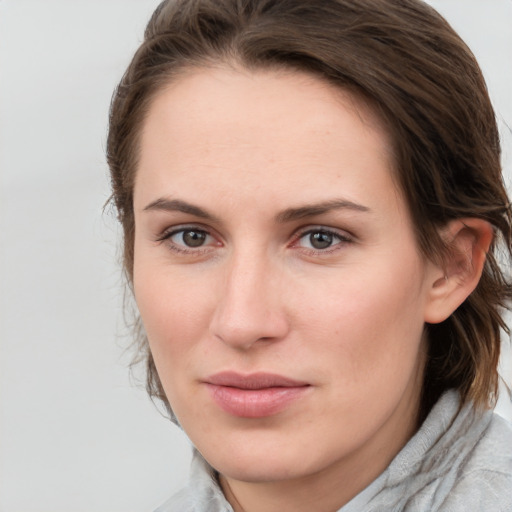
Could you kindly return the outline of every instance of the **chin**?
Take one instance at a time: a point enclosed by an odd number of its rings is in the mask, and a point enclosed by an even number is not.
[[[328,465],[332,462],[317,451],[313,452],[299,448],[304,444],[291,442],[288,444],[278,439],[255,442],[252,438],[250,442],[227,442],[225,446],[230,446],[229,450],[212,450],[210,444],[205,451],[200,450],[205,459],[222,475],[235,480],[249,482],[274,482],[300,478],[320,471],[324,465]]]
[[[271,459],[259,456],[247,457],[238,457],[237,454],[232,454],[232,459],[228,461],[220,461],[215,468],[219,473],[234,480],[254,483],[275,482],[296,479],[312,473],[295,461],[290,462],[285,459]]]

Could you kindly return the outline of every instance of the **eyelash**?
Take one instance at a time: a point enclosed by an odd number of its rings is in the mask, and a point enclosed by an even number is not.
[[[320,226],[313,226],[298,232],[293,238],[289,247],[298,247],[304,252],[309,255],[327,255],[340,249],[340,246],[345,245],[354,241],[352,236],[346,233]],[[215,241],[215,237],[206,229],[202,227],[193,225],[187,225],[173,228],[162,233],[156,240],[158,242],[166,242],[171,250],[177,253],[192,255],[203,255],[211,249],[211,245],[200,245],[195,248],[184,244],[178,244],[172,241],[172,237],[181,233],[183,235],[188,232],[204,235],[207,240],[209,236]],[[310,237],[316,234],[326,236],[338,241],[322,249],[311,247],[300,247],[299,243],[306,236]],[[218,242],[219,247],[222,244]]]

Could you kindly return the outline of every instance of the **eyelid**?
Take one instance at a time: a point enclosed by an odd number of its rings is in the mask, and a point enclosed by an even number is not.
[[[192,231],[194,230],[201,231],[213,236],[212,233],[212,229],[201,224],[202,223],[183,223],[169,226],[161,230],[159,234],[155,238],[156,241],[162,241],[177,233],[188,230]]]
[[[355,236],[350,232],[348,230],[320,224],[311,224],[297,229],[293,237],[295,240],[307,234],[314,232],[323,232],[332,234],[344,239],[350,240],[354,240]]]

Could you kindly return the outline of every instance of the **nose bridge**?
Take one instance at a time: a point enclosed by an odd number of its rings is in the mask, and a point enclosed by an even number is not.
[[[262,250],[251,250],[247,248],[235,251],[231,254],[226,263],[223,284],[218,294],[219,300],[212,321],[211,329],[214,336],[220,339],[225,343],[241,349],[249,348],[254,343],[259,340],[277,340],[287,332],[287,323],[276,285],[279,280],[280,269],[278,263]]]

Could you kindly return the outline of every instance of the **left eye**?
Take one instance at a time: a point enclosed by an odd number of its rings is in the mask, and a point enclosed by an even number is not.
[[[305,233],[299,238],[298,243],[299,246],[304,248],[316,250],[324,250],[340,243],[349,241],[347,238],[328,230],[312,230]]]
[[[171,234],[169,238],[172,242],[178,246],[185,246],[189,248],[197,248],[210,243],[212,237],[205,231],[198,229],[189,228],[187,229],[182,229]]]

